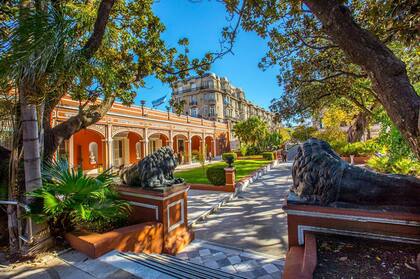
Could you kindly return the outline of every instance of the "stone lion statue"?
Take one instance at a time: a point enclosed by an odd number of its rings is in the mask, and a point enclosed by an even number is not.
[[[412,176],[383,174],[372,171],[365,167],[364,168],[351,165],[339,157],[326,142],[312,138],[301,144],[298,149],[292,169],[293,183],[290,190],[306,202],[323,205],[331,205],[341,203],[345,203],[370,206],[411,207],[417,208],[420,207],[419,196],[420,198],[420,179]]]
[[[166,187],[185,182],[180,178],[174,178],[173,172],[178,163],[173,151],[170,147],[166,146],[147,156],[134,165],[124,169],[120,172],[120,176],[124,184],[135,187],[149,188]]]

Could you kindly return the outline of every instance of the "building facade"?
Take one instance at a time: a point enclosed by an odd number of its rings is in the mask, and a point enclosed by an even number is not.
[[[89,174],[105,168],[117,168],[135,163],[163,146],[171,146],[184,164],[191,163],[200,152],[205,156],[218,156],[229,149],[229,133],[228,124],[219,122],[185,116],[179,116],[173,113],[150,109],[145,107],[134,106],[128,107],[121,104],[115,103],[105,117],[95,124],[78,132],[60,146],[57,156],[65,156],[72,166],[80,167]],[[52,113],[53,126],[78,113],[78,102],[66,96]]]
[[[176,102],[184,101],[184,113],[194,117],[202,118],[219,122],[230,122],[233,124],[241,120],[245,120],[251,116],[258,116],[267,122],[270,127],[274,127],[273,114],[254,104],[247,100],[243,90],[234,86],[224,77],[219,77],[212,73],[208,73],[200,77],[194,77],[189,79],[185,82],[179,82],[172,85],[173,89],[172,95]]]

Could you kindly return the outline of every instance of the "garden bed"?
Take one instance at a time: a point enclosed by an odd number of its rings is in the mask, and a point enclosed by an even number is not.
[[[236,171],[235,177],[237,182],[246,177],[250,175],[257,170],[273,162],[272,161],[262,160],[237,160],[234,164]],[[196,167],[198,168],[189,169],[184,171],[182,170],[176,172],[175,176],[177,177],[184,178],[187,184],[192,184],[211,185],[206,176],[206,171],[207,167],[206,166],[204,172],[202,167]],[[223,161],[219,163],[215,163],[210,166],[220,165],[221,166],[227,166]],[[219,186],[213,186],[216,187],[221,187]]]
[[[420,251],[420,246],[416,246],[412,244],[406,244],[358,238],[317,234],[317,245],[318,263],[312,278],[326,278],[330,279],[339,278],[378,278],[385,279],[402,278],[410,279],[420,278],[420,273],[416,265],[416,256]]]

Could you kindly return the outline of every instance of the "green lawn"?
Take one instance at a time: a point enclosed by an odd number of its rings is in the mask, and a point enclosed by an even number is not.
[[[237,181],[246,176],[250,174],[254,171],[272,162],[271,161],[261,160],[237,160],[234,164],[236,171],[236,181]],[[205,172],[201,167],[195,168],[183,171],[178,171],[175,173],[175,177],[179,177],[184,178],[187,183],[200,184],[211,184],[207,179]],[[225,162],[216,163],[210,166],[217,165],[227,166]]]

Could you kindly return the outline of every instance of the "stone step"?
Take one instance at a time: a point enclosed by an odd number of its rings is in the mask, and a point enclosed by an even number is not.
[[[111,264],[115,264],[118,267],[143,278],[163,278],[167,279],[171,278],[188,279],[221,279],[230,278],[235,279],[246,278],[241,276],[235,275],[200,265],[185,261],[172,256],[164,255],[123,252],[117,252],[112,255],[104,255],[104,260]]]

